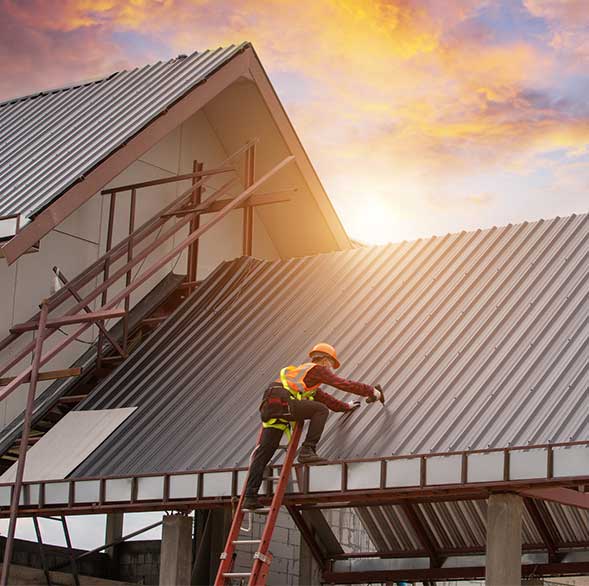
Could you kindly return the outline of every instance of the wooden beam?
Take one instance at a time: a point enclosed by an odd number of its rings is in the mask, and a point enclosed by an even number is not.
[[[41,372],[38,375],[38,381],[49,380],[53,380],[72,377],[81,375],[83,369],[79,368],[67,368],[69,369],[56,370]],[[0,378],[0,386],[4,386],[7,385],[17,377],[6,377],[4,378]],[[29,382],[30,378],[26,378],[28,379],[22,381],[22,383]]]
[[[106,309],[101,311],[80,314],[66,315],[60,317],[46,320],[48,328],[65,326],[80,323],[111,319],[124,316],[126,312],[124,309]],[[18,333],[37,329],[38,325],[38,321],[32,321],[17,324],[10,329],[11,333]]]
[[[533,498],[555,502],[561,504],[585,509],[589,510],[589,494],[562,487],[548,487],[546,488],[529,489],[518,491],[521,495]]]

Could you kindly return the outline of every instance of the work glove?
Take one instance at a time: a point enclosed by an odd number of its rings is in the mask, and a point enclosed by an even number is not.
[[[384,393],[382,387],[378,384],[374,386],[374,392],[373,396],[367,398],[365,402],[370,403],[377,401],[379,401],[384,405],[385,400],[384,395]]]
[[[358,409],[361,405],[361,402],[357,400],[355,400],[347,403],[348,407],[348,412],[351,411]]]

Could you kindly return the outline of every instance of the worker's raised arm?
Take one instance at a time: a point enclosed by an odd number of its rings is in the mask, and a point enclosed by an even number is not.
[[[326,392],[318,389],[314,396],[314,400],[322,403],[332,411],[337,412],[346,412],[352,410],[352,406],[351,403],[345,402],[338,399]]]
[[[337,375],[329,368],[321,365],[316,365],[308,372],[305,378],[305,384],[310,387],[321,384],[325,384],[339,389],[343,391],[365,397],[373,397],[375,390],[373,386],[359,382],[342,378]]]

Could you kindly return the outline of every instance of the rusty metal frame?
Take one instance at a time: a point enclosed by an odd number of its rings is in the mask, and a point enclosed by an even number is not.
[[[109,310],[115,307],[165,265],[172,260],[186,248],[214,226],[232,210],[245,200],[261,185],[280,170],[294,160],[294,156],[287,156],[252,185],[231,201],[212,219],[206,224],[188,236],[159,259],[148,269],[136,277],[130,284],[115,295],[109,302],[102,306],[98,311]],[[178,221],[173,227],[144,249],[129,262],[112,274],[108,279],[98,286],[81,301],[72,307],[65,315],[72,315],[90,303],[120,278],[128,273],[130,268],[148,257],[151,253],[175,234],[182,227],[190,221],[190,217]],[[86,322],[49,352],[41,357],[40,364],[42,366],[83,333],[93,322]],[[28,367],[9,384],[0,399],[5,398],[30,374],[32,367]],[[228,188],[228,183],[209,198],[217,199]],[[206,207],[208,199],[202,205]],[[14,359],[8,368],[13,365]]]
[[[136,231],[134,225],[136,198],[136,187],[132,186],[128,237],[112,248],[114,216],[118,190],[114,189],[111,194],[107,243],[107,251],[102,260],[68,284],[67,295],[75,298],[77,303],[64,314],[56,318],[49,318],[49,311],[60,305],[68,297],[58,292],[53,298],[43,300],[40,313],[30,320],[11,329],[11,335],[0,343],[0,349],[7,346],[25,331],[38,330],[33,345],[29,345],[5,367],[2,374],[18,363],[33,349],[34,353],[32,364],[8,383],[0,396],[0,400],[9,396],[21,384],[30,379],[29,391],[17,466],[16,478],[11,494],[10,519],[0,586],[7,586],[24,473],[24,469],[39,369],[81,335],[88,327],[99,321],[128,315],[129,300],[131,293],[159,271],[165,265],[188,248],[236,207],[246,201],[258,187],[295,159],[287,156],[223,207],[216,216],[205,225],[189,232],[187,237],[142,272],[143,264],[133,279],[132,269],[187,224],[194,222],[194,217],[190,215],[178,221],[162,235],[136,255],[132,249],[140,234],[142,240],[169,220],[161,216],[162,212],[178,209],[188,201],[194,203],[193,194],[201,188],[207,177],[202,176],[184,193]],[[43,355],[43,342],[61,325],[81,324],[82,325]],[[103,272],[103,282],[81,299],[74,294],[76,287],[81,287],[89,281],[95,268],[97,273]],[[211,203],[219,199],[236,180],[232,178],[198,207],[198,211],[206,210]],[[125,276],[125,287],[111,299],[107,300],[108,288]],[[128,261],[111,275],[110,270],[111,263],[126,253]],[[102,303],[97,311],[89,311],[88,305],[102,294]],[[225,164],[244,151],[248,152],[254,143],[248,143],[226,160]],[[101,363],[103,330],[100,330],[97,363]],[[122,300],[125,304],[125,309],[115,309]],[[126,340],[122,348],[126,352]]]
[[[246,471],[245,467],[213,469],[199,469],[161,474],[151,473],[72,478],[65,480],[50,480],[24,483],[26,489],[41,487],[39,501],[34,503],[27,501],[19,509],[20,516],[28,516],[57,511],[68,515],[120,511],[147,511],[188,508],[211,508],[227,506],[237,494],[238,475]],[[308,482],[303,482],[300,492],[289,492],[284,499],[285,505],[293,505],[301,509],[315,509],[340,508],[344,506],[359,506],[427,502],[486,499],[493,492],[527,492],[541,489],[583,486],[589,482],[589,470],[584,475],[569,477],[551,477],[452,484],[381,488],[357,490],[343,489],[319,492],[310,491]],[[74,486],[76,482],[91,480],[99,481],[103,484],[108,480],[129,479],[135,487],[140,479],[157,476],[163,477],[164,487],[169,487],[170,478],[187,474],[199,476],[201,488],[193,497],[182,499],[171,498],[169,488],[164,489],[165,498],[140,501],[132,500],[117,502],[109,502],[102,498],[99,502],[89,503],[76,502]],[[232,475],[231,496],[203,496],[202,489],[204,475],[215,474],[229,471]],[[59,505],[46,505],[43,499],[44,487],[52,483],[70,483],[69,500]],[[387,462],[413,458],[427,461],[445,454],[429,453],[407,456],[392,456],[380,458],[352,459],[335,463]],[[472,453],[506,452],[508,458],[510,453],[521,450],[528,450],[531,446],[515,446],[505,449],[476,450]],[[589,440],[566,443],[532,446],[536,448],[583,446],[589,446]],[[319,467],[294,464],[295,472]],[[0,507],[0,518],[6,517],[6,508]],[[9,488],[12,484],[1,484],[0,489]]]
[[[68,216],[72,212],[92,197],[108,183],[123,171],[135,160],[175,128],[204,106],[237,79],[247,73],[253,50],[247,47],[241,52],[236,54],[208,77],[195,86],[192,90],[144,128],[84,176],[83,180],[73,185],[58,199],[41,212],[11,240],[3,246],[4,255],[10,264]]]
[[[287,509],[294,522],[306,543],[313,557],[321,569],[325,569],[326,560],[326,556],[316,539],[312,529],[305,520],[300,510],[293,506],[286,506]]]
[[[409,502],[402,502],[400,506],[416,535],[421,545],[427,553],[427,555],[430,559],[430,563],[431,567],[439,567],[443,564],[443,559],[440,554],[435,538],[432,533],[428,528],[425,520],[417,507],[413,504]]]
[[[559,551],[559,544],[558,535],[554,527],[549,527],[547,520],[539,509],[539,503],[530,498],[523,498],[524,505],[531,519],[533,524],[540,535],[544,545],[548,553],[550,562],[557,562],[561,561],[562,555]]]
[[[45,335],[45,328],[49,311],[48,301],[43,299],[35,342],[34,356],[30,374],[29,390],[25,412],[23,433],[21,439],[15,480],[11,495],[10,518],[0,580],[1,586],[7,586],[8,582],[10,565],[12,557],[17,518],[25,467],[26,456],[30,431],[39,370],[41,363],[41,357]]]
[[[244,256],[252,256],[253,246],[254,212],[253,208],[249,203],[249,199],[244,202],[243,213],[243,242],[242,246]],[[244,187],[250,187],[255,181],[255,167],[256,163],[255,142],[247,150],[245,154],[244,175]]]

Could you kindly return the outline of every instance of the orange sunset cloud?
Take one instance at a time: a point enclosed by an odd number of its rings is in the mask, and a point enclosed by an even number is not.
[[[446,200],[456,213],[455,222],[461,226],[477,225],[479,208],[494,210],[489,217],[498,218],[513,200],[542,202],[542,189],[553,190],[554,173],[586,155],[589,142],[589,111],[582,96],[589,83],[579,61],[589,56],[587,43],[589,19],[584,0],[452,0],[442,3],[431,0],[318,0],[310,3],[287,0],[134,0],[129,2],[70,0],[50,5],[40,0],[2,1],[4,49],[2,91],[5,97],[167,58],[175,54],[249,40],[254,45],[346,225],[351,226],[363,197],[376,198],[391,211],[391,238],[410,236],[421,226],[419,216],[437,212]],[[574,192],[571,206],[580,206],[583,180],[589,173],[583,165],[574,168],[578,178],[568,182]],[[438,218],[442,228],[455,229],[450,218]],[[537,202],[536,216],[554,208]],[[472,201],[461,210],[453,202]],[[23,49],[11,52],[9,44]]]

